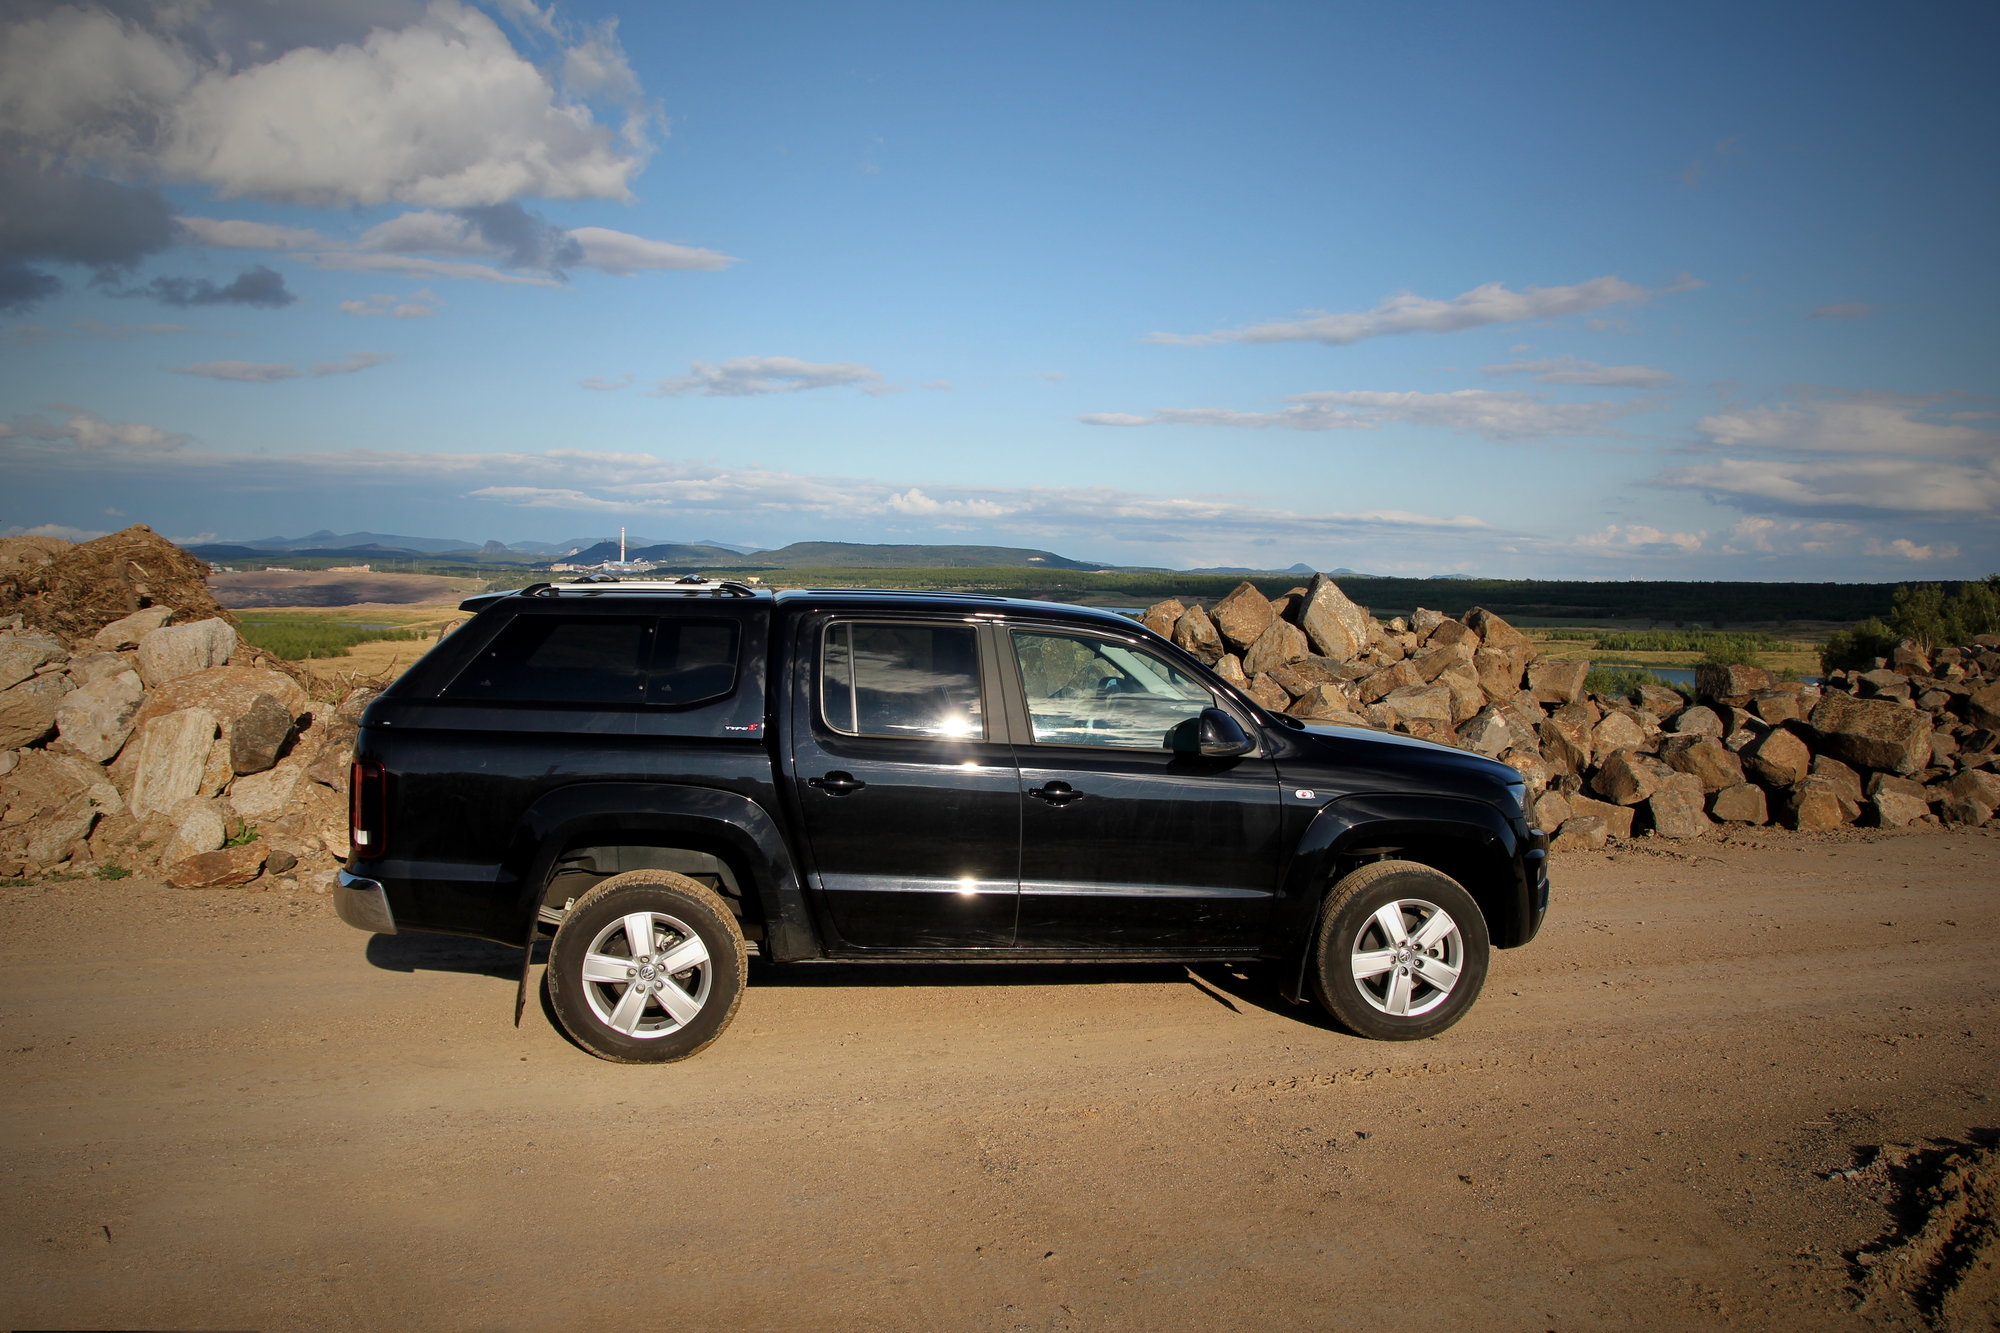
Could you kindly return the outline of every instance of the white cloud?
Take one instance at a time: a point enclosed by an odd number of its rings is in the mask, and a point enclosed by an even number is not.
[[[414,489],[532,509],[580,513],[668,516],[693,523],[765,521],[849,531],[929,533],[980,530],[993,539],[1112,542],[1148,546],[1165,544],[1221,554],[1223,560],[1196,558],[1191,563],[1238,563],[1253,539],[1338,546],[1350,542],[1423,543],[1439,562],[1447,558],[1440,545],[1492,539],[1495,531],[1479,518],[1379,509],[1340,512],[1282,509],[1231,496],[1166,496],[1108,488],[965,486],[796,473],[636,454],[562,450],[527,453],[449,454],[362,450],[285,455],[250,455],[191,450],[161,456],[134,436],[116,457],[77,458],[70,429],[33,422],[0,423],[0,458],[47,474],[139,477],[152,489],[177,480],[211,495],[254,493],[267,505],[273,495],[314,493],[336,483],[348,492],[380,486],[406,496]]]
[[[425,288],[404,296],[387,293],[374,293],[364,300],[354,299],[340,302],[337,307],[342,313],[362,317],[391,317],[399,320],[432,317],[443,303],[435,294]]]
[[[1923,419],[1931,400],[1918,397],[1877,394],[1846,394],[1713,414],[1697,421],[1697,430],[1717,447],[1823,454],[1990,457],[2000,452],[2000,432]]]
[[[393,359],[389,354],[377,353],[355,353],[335,361],[317,363],[311,368],[310,375],[318,377],[348,374],[374,367]]]
[[[76,464],[78,451],[88,454],[111,453],[156,456],[181,451],[193,438],[185,434],[168,432],[147,424],[109,421],[87,410],[58,406],[69,414],[60,424],[33,417],[12,421],[0,421],[0,440],[11,446],[39,446],[44,456]],[[100,460],[92,459],[85,466],[96,467]]]
[[[613,392],[629,387],[634,383],[634,375],[626,373],[614,378],[599,376],[587,377],[579,381],[581,387],[602,392]]]
[[[1706,532],[1671,532],[1643,524],[1618,525],[1613,523],[1599,532],[1577,537],[1573,544],[1582,551],[1597,555],[1689,555],[1701,550],[1708,536]]]
[[[250,221],[183,216],[175,221],[194,244],[218,248],[273,250],[302,248],[325,244],[325,239],[316,231]]]
[[[269,383],[300,378],[304,376],[323,377],[353,373],[381,364],[391,359],[390,355],[377,353],[356,353],[339,360],[319,363],[304,371],[293,365],[281,363],[265,363],[236,360],[217,361],[170,368],[178,373],[207,378],[242,382]]]
[[[523,196],[624,199],[645,160],[648,108],[630,99],[619,131],[599,123],[587,101],[559,92],[486,15],[455,0],[432,0],[412,21],[329,44],[281,45],[295,16],[276,6],[266,15],[242,6],[166,5],[114,14],[94,6],[60,6],[0,29],[0,118],[35,147],[129,173],[207,185],[226,197],[248,195],[323,206],[409,202],[437,208],[492,204]],[[585,44],[578,68],[612,69],[620,59],[610,28],[599,28]],[[248,41],[228,42],[261,21],[267,27]],[[615,92],[601,77],[587,94]]]
[[[50,523],[24,528],[14,524],[0,529],[0,537],[49,537],[80,543],[108,535],[106,531],[80,528],[61,524]]]
[[[1676,377],[1667,372],[1640,365],[1607,366],[1572,356],[1566,355],[1555,358],[1499,364],[1483,367],[1482,373],[1491,376],[1526,375],[1542,383],[1602,387],[1657,388],[1676,383]]]
[[[1905,458],[1791,460],[1756,458],[1725,460],[1670,470],[1655,479],[1657,485],[1706,492],[1713,498],[1740,508],[1838,514],[1883,511],[1990,520],[2000,512],[2000,464],[1917,463]]]
[[[293,257],[322,269],[347,271],[392,273],[420,278],[484,281],[504,284],[558,287],[562,285],[557,279],[538,273],[508,273],[488,265],[401,255],[330,251],[300,254]]]
[[[720,270],[735,262],[733,258],[715,251],[644,238],[600,227],[586,226],[570,230],[567,234],[582,250],[582,265],[615,275],[624,275],[643,270]]]
[[[1666,471],[1654,479],[1656,485],[1706,492],[1713,499],[1753,512],[1786,511],[1836,518],[1894,512],[1991,522],[2000,512],[2000,432],[1935,417],[1934,400],[1921,397],[1855,393],[1820,396],[1782,404],[1720,412],[1696,423],[1711,452],[1726,456]]]
[[[1917,563],[1939,560],[1957,559],[1961,549],[1954,544],[1944,543],[1920,545],[1907,538],[1896,538],[1889,541],[1870,540],[1866,545],[1866,554],[1891,557]]]
[[[699,395],[737,397],[784,393],[836,387],[855,387],[872,396],[896,392],[875,369],[856,363],[814,363],[791,357],[737,357],[717,363],[692,362],[689,375],[661,379],[653,392],[659,396]]]
[[[301,371],[295,366],[279,363],[262,363],[243,360],[223,360],[170,368],[176,373],[208,378],[246,382],[268,383],[300,377]]]
[[[1705,284],[1686,275],[1664,288],[1650,290],[1608,275],[1570,286],[1513,290],[1498,282],[1484,284],[1448,300],[1421,297],[1407,291],[1391,296],[1371,311],[1335,313],[1307,312],[1305,317],[1195,335],[1155,333],[1147,341],[1179,345],[1313,341],[1339,346],[1379,337],[1415,333],[1439,333],[1588,312],[1613,305],[1642,302],[1655,295],[1692,289]]]
[[[1294,395],[1285,400],[1294,405],[1267,413],[1215,408],[1164,409],[1145,414],[1095,413],[1078,418],[1089,425],[1130,427],[1177,425],[1312,431],[1374,429],[1387,425],[1410,425],[1454,429],[1494,439],[1525,439],[1556,435],[1612,433],[1612,423],[1621,416],[1655,408],[1648,402],[1562,403],[1519,392],[1461,390],[1442,393],[1362,391],[1325,391]]]

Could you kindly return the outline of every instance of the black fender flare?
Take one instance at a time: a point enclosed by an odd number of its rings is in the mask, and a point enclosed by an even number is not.
[[[542,795],[522,814],[506,864],[523,867],[519,908],[533,931],[541,893],[563,848],[584,843],[607,843],[720,845],[743,874],[746,892],[755,894],[765,925],[764,955],[782,961],[819,956],[820,949],[791,852],[776,818],[758,802],[741,793],[682,784],[606,782],[568,785]]]
[[[1451,873],[1480,905],[1495,944],[1505,948],[1528,941],[1539,922],[1532,875],[1523,875],[1524,860],[1539,860],[1545,853],[1526,839],[1505,813],[1488,802],[1444,795],[1388,792],[1356,794],[1335,799],[1320,809],[1299,840],[1283,881],[1275,930],[1281,959],[1280,992],[1297,1003],[1306,995],[1305,973],[1320,924],[1320,914],[1335,873],[1348,863],[1388,857],[1418,861]]]

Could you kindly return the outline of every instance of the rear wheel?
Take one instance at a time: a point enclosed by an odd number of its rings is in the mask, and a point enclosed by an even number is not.
[[[611,877],[587,891],[571,906],[551,946],[546,981],[551,1006],[566,1032],[583,1048],[604,1059],[628,1063],[665,1062],[688,1058],[715,1040],[732,1019],[743,990],[747,954],[739,927],[719,895],[696,881],[667,871],[643,870]]]
[[[1359,1036],[1379,1040],[1414,1040],[1441,1033],[1461,1018],[1477,997],[1487,973],[1489,941],[1483,915],[1468,893],[1453,879],[1430,867],[1407,861],[1383,861],[1367,865],[1342,878],[1328,894],[1314,956],[1314,991],[1320,1003],[1341,1026]]]

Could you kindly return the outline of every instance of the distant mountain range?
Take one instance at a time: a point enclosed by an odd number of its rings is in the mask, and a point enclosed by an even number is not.
[[[976,545],[872,544],[816,541],[795,543],[771,550],[712,540],[672,542],[628,534],[624,547],[627,560],[705,571],[737,569],[1034,568],[1080,571],[1130,568],[1079,560],[1042,549]],[[484,542],[366,532],[338,534],[325,529],[299,537],[278,536],[194,545],[187,548],[199,558],[226,563],[283,556],[338,560],[356,564],[428,559],[467,563],[522,566],[556,562],[589,565],[619,560],[620,546],[616,538],[582,537],[560,542]],[[1299,562],[1279,571],[1242,567],[1212,567],[1181,572],[1197,574],[1242,575],[1276,573],[1310,575],[1313,567]],[[1344,568],[1331,572],[1341,575],[1359,574]]]

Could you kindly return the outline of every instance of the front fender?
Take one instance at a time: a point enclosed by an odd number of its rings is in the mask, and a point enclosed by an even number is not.
[[[553,865],[567,846],[615,843],[719,849],[741,871],[746,892],[755,893],[765,922],[765,955],[781,961],[817,956],[820,951],[792,857],[777,821],[760,804],[741,793],[670,783],[584,783],[552,790],[534,802],[521,818],[506,864],[524,867],[518,907],[523,919],[533,920]]]
[[[1492,804],[1474,799],[1416,793],[1364,793],[1335,799],[1320,810],[1301,836],[1284,879],[1276,927],[1283,965],[1281,991],[1294,1002],[1304,997],[1306,972],[1328,888],[1351,867],[1375,859],[1407,859],[1435,867],[1457,880],[1480,906],[1495,944],[1503,948],[1526,942],[1540,922],[1533,873],[1523,869],[1531,859],[1539,871],[1541,848],[1530,846],[1524,829]]]

